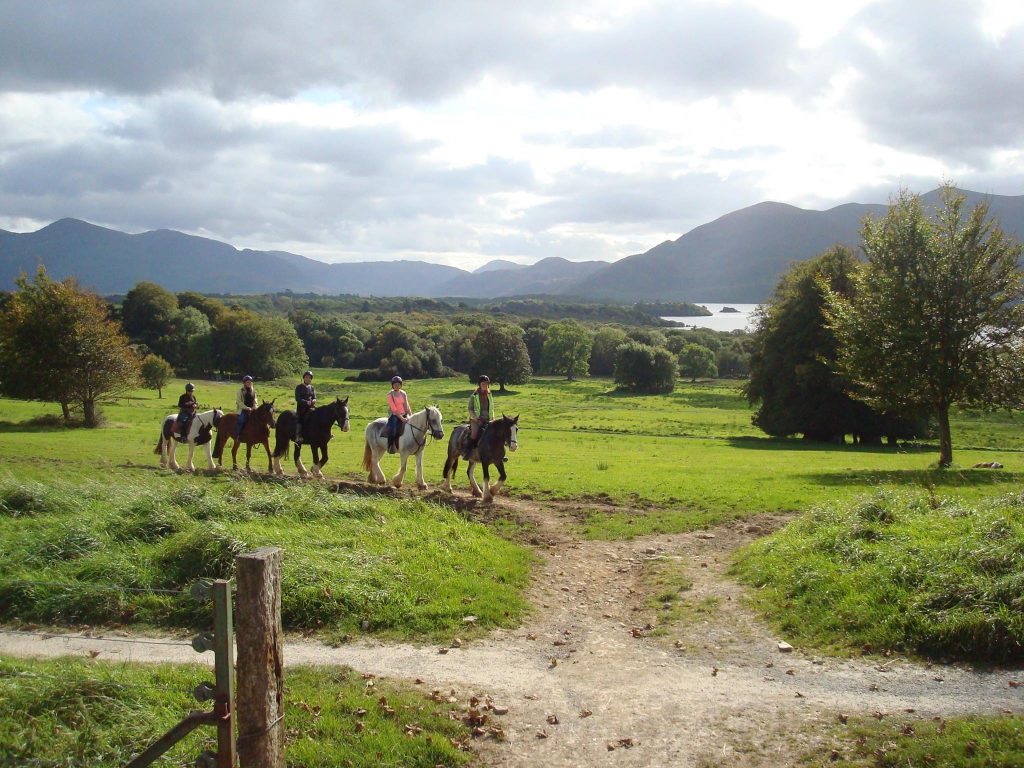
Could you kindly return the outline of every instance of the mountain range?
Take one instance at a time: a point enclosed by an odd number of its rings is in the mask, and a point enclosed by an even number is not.
[[[53,278],[76,277],[81,284],[105,295],[123,294],[143,279],[155,282],[170,290],[246,294],[290,290],[301,293],[484,298],[533,295],[553,295],[580,300],[729,302],[756,303],[766,299],[789,264],[814,256],[837,242],[856,248],[863,217],[885,215],[886,205],[849,203],[820,212],[779,203],[763,202],[722,216],[677,238],[612,263],[597,261],[574,262],[553,256],[528,266],[497,259],[472,272],[438,264],[416,261],[361,262],[328,264],[284,251],[240,250],[225,243],[167,229],[131,235],[68,217],[31,233],[0,232],[0,290],[11,290],[19,273],[33,274],[41,263]],[[971,205],[985,199],[1005,232],[1024,240],[1024,196],[1002,196],[963,191]],[[926,206],[937,204],[939,190],[921,196]]]

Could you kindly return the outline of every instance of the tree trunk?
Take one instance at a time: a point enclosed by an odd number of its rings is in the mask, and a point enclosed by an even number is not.
[[[162,388],[160,387],[158,387],[158,399],[162,399]]]
[[[505,382],[503,381],[499,381],[499,391],[503,393],[506,392]]]
[[[94,427],[98,426],[98,423],[95,406],[95,401],[92,399],[83,399],[83,407],[84,425],[87,427]]]
[[[939,467],[949,467],[952,463],[952,452],[951,433],[949,419],[949,405],[943,405],[939,407],[937,415],[940,441],[940,448]]]
[[[71,414],[69,404],[66,400],[60,401],[64,420],[66,424],[70,422]]]

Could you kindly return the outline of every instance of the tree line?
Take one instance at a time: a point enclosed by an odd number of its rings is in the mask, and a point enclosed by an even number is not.
[[[940,445],[939,466],[951,465],[953,457],[949,417],[952,407],[1019,408],[1024,400],[1024,283],[1019,265],[1022,246],[998,227],[984,203],[966,211],[964,196],[946,184],[938,210],[926,212],[919,196],[902,191],[881,219],[866,218],[861,231],[863,262],[841,246],[793,267],[780,280],[771,301],[761,308],[756,324],[747,397],[757,408],[753,422],[771,435],[801,434],[810,439],[842,441],[847,433],[866,443],[938,435]]]
[[[296,374],[309,365],[355,369],[358,380],[387,380],[396,374],[411,378],[488,374],[502,390],[541,372],[573,378],[590,375],[613,376],[621,388],[644,392],[671,392],[677,377],[745,376],[749,366],[750,336],[668,327],[658,318],[659,327],[617,322],[591,322],[530,316],[574,305],[535,299],[511,300],[470,308],[420,299],[354,299],[350,297],[298,297],[290,293],[258,297],[215,297],[188,291],[175,294],[154,283],[141,281],[118,302],[109,302],[81,288],[73,280],[53,281],[41,267],[34,279],[19,278],[16,292],[0,295],[0,391],[11,396],[59,402],[66,421],[80,408],[86,425],[97,425],[96,402],[127,390],[141,382],[159,393],[174,375],[236,377],[247,373],[266,380]],[[649,308],[586,304],[575,314],[638,321],[650,320]],[[507,315],[506,310],[526,307],[527,316]]]

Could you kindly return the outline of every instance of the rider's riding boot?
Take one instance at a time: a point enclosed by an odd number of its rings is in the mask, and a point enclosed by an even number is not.
[[[387,451],[390,455],[396,453],[397,448],[396,447],[396,440],[393,438],[389,438]]]
[[[462,458],[467,461],[469,461],[472,452],[476,445],[476,441],[471,439],[467,439],[465,446],[462,453]]]
[[[297,422],[296,426],[295,441],[296,444],[302,444],[302,426],[301,422]]]

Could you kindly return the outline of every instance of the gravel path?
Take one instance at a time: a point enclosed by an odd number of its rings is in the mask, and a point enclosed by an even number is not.
[[[839,715],[879,714],[921,717],[1024,712],[1024,687],[1012,688],[1008,682],[1024,679],[1022,671],[977,672],[966,668],[873,659],[840,660],[802,652],[780,653],[776,636],[743,607],[742,589],[724,575],[729,555],[737,547],[779,526],[782,518],[765,517],[722,525],[706,532],[640,538],[627,542],[586,542],[570,538],[566,521],[582,508],[500,498],[493,508],[464,503],[469,515],[512,514],[536,525],[533,541],[540,558],[530,597],[535,610],[522,627],[441,651],[440,647],[356,641],[337,648],[298,638],[286,644],[286,665],[345,665],[382,677],[422,680],[425,689],[456,689],[459,695],[488,696],[508,714],[489,716],[506,732],[506,740],[482,739],[475,743],[487,766],[729,766],[784,765],[821,737],[823,723],[834,723]],[[0,652],[11,655],[50,656],[96,652],[106,660],[195,662],[198,657],[188,646],[117,643],[117,636],[39,639],[0,631]],[[650,607],[651,576],[667,566],[684,569],[692,584],[686,600],[706,608],[678,625],[652,633],[658,609]]]

